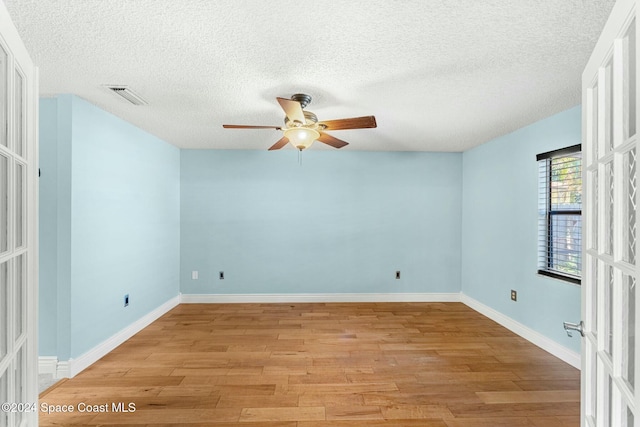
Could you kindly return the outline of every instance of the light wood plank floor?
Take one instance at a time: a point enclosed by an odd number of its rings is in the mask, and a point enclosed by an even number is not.
[[[75,413],[40,414],[41,426],[67,425],[192,426],[314,427],[381,426],[462,427],[579,426],[579,371],[460,303],[331,303],[319,304],[181,304],[76,377],[42,393],[40,402],[50,405],[74,405]],[[78,404],[107,405],[109,412],[97,413],[78,412]],[[113,403],[135,404],[135,412],[113,412]]]

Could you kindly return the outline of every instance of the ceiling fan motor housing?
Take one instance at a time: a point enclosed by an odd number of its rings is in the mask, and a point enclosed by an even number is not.
[[[289,128],[298,127],[302,126],[303,127],[313,127],[317,124],[318,120],[317,116],[313,112],[307,111],[303,111],[305,119],[305,123],[299,124],[291,120],[286,116],[284,120],[285,125]]]
[[[313,98],[309,95],[305,94],[295,94],[291,96],[291,100],[296,101],[300,103],[302,109],[303,109],[308,105],[309,105],[312,99]]]

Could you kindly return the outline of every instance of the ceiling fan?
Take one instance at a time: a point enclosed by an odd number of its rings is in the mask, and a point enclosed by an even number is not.
[[[367,128],[375,128],[377,124],[374,116],[369,116],[323,121],[319,122],[317,117],[313,112],[303,110],[311,101],[311,96],[304,94],[295,94],[289,99],[277,97],[277,101],[285,112],[284,126],[222,125],[227,129],[275,129],[283,132],[284,136],[268,149],[275,150],[283,148],[287,143],[291,143],[296,148],[301,151],[309,147],[316,140],[336,148],[341,148],[349,144],[344,141],[329,135],[325,131]]]

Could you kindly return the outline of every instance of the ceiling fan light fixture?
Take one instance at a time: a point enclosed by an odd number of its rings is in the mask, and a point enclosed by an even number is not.
[[[310,147],[314,141],[320,137],[320,133],[313,129],[302,127],[295,128],[291,128],[284,130],[284,135],[291,143],[296,148],[301,151],[305,149]]]
[[[333,120],[318,122],[317,116],[312,112],[303,110],[311,100],[310,95],[296,94],[289,99],[278,97],[276,99],[285,113],[284,122],[284,127],[270,126],[235,125],[223,125],[224,128],[235,129],[276,129],[284,133],[283,137],[270,147],[269,151],[282,149],[289,142],[301,152],[311,146],[315,140],[335,148],[346,147],[348,143],[325,133],[325,129],[331,131],[335,130],[373,128],[377,126],[374,116],[368,116]]]

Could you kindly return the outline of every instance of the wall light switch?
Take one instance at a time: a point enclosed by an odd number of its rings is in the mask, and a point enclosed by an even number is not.
[[[198,271],[192,271],[192,280],[198,280]]]

